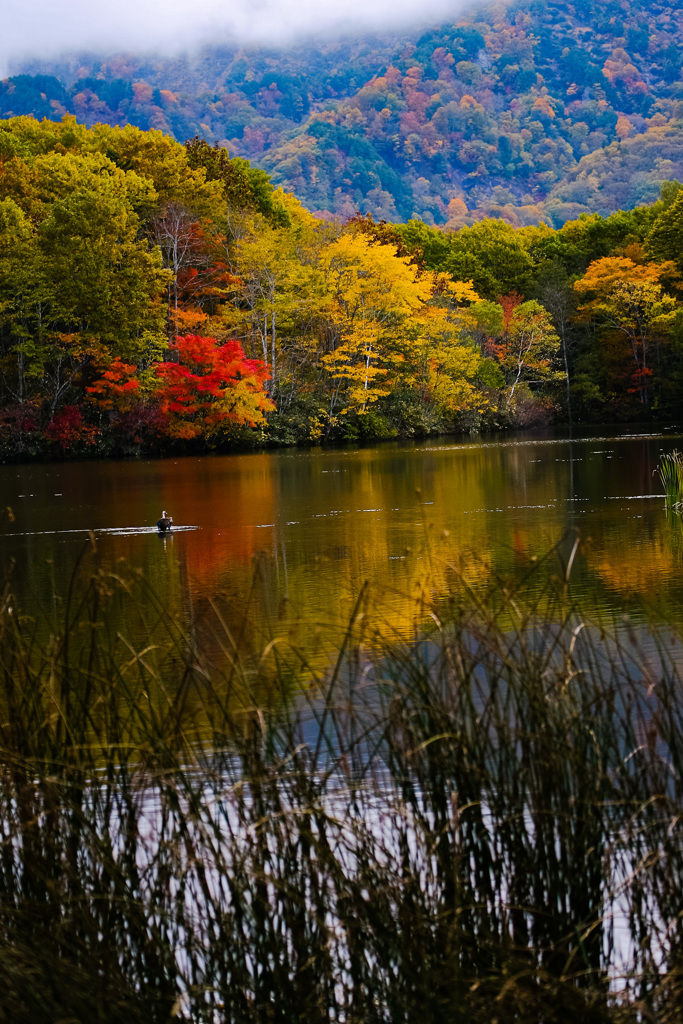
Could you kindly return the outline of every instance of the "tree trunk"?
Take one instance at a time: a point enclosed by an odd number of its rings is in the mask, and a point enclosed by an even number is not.
[[[568,420],[570,427],[572,424],[571,397],[568,358],[566,339],[566,332],[564,323],[563,323],[560,331],[561,343],[566,379],[566,392],[567,404]]]

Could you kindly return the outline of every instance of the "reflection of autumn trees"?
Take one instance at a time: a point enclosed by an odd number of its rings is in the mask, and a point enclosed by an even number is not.
[[[217,611],[233,637],[248,650],[260,650],[272,638],[287,637],[324,669],[335,643],[339,644],[360,591],[367,584],[367,636],[411,637],[427,606],[449,595],[458,602],[489,587],[503,589],[537,562],[543,562],[544,579],[560,574],[559,558],[544,559],[568,530],[579,527],[583,543],[573,571],[574,586],[594,595],[595,607],[608,609],[629,595],[674,601],[683,553],[683,543],[661,511],[661,502],[605,501],[604,494],[624,495],[623,478],[629,478],[629,493],[647,493],[659,443],[611,443],[616,452],[590,453],[596,443],[565,445],[468,444],[407,449],[396,446],[350,452],[265,454],[129,463],[93,463],[85,474],[78,464],[45,468],[54,478],[45,502],[54,530],[151,524],[166,507],[178,523],[201,527],[160,540],[155,534],[99,535],[97,555],[88,554],[84,567],[96,564],[106,573],[138,566],[151,591],[160,596],[165,609],[207,636],[223,629]],[[43,535],[38,521],[31,521],[33,502],[22,507],[23,529],[37,531],[29,540],[12,541],[11,554],[17,558],[16,579],[47,601],[64,588],[85,535]],[[51,495],[57,489],[69,495],[68,506]],[[577,492],[589,502],[569,501]]]
[[[544,558],[568,528],[579,525],[585,545],[573,571],[577,586],[596,589],[596,606],[612,607],[615,594],[668,592],[679,571],[681,552],[671,547],[671,530],[665,519],[628,519],[645,509],[600,503],[605,494],[622,494],[621,479],[627,475],[634,493],[647,493],[658,446],[624,445],[612,457],[591,454],[592,442],[569,449],[567,445],[456,445],[445,450],[386,448],[353,452],[258,454],[126,464],[94,464],[87,474],[75,463],[62,468],[64,476],[50,491],[63,490],[77,507],[86,488],[106,511],[106,526],[154,522],[163,506],[173,513],[177,523],[198,525],[202,528],[160,541],[153,535],[100,540],[102,566],[119,571],[118,556],[141,568],[150,588],[162,596],[165,606],[204,633],[223,630],[212,601],[235,639],[247,650],[261,650],[272,637],[289,637],[321,670],[328,664],[334,644],[339,644],[361,588],[368,581],[367,630],[387,638],[411,636],[427,604],[449,593],[457,599],[506,582]],[[33,538],[32,578],[42,558],[57,557],[57,579],[68,579],[74,548],[68,558],[52,537]],[[595,505],[565,501],[576,493],[596,497]],[[559,563],[551,558],[543,572],[558,573]],[[598,508],[599,515],[576,515],[585,508]],[[46,600],[54,588],[46,576]],[[82,525],[65,520],[57,528]]]
[[[231,572],[237,565],[243,583],[249,578],[253,558],[269,541],[270,535],[264,524],[273,523],[276,517],[276,481],[265,465],[253,457],[247,457],[239,466],[223,472],[228,467],[217,467],[216,472],[195,473],[188,467],[182,487],[184,518],[193,523],[202,523],[202,529],[182,537],[185,554],[185,570],[192,593],[199,598],[209,596],[223,585],[225,572]],[[172,484],[165,499],[169,507],[174,497]]]
[[[643,547],[642,539],[633,531],[619,551],[613,551],[599,559],[596,565],[596,571],[607,587],[626,597],[637,596],[653,599],[662,596],[662,580],[669,579],[679,572],[681,563],[681,552],[672,546],[670,538],[663,535],[648,538],[646,551]]]
[[[499,456],[470,454],[465,459],[456,455],[437,471],[428,454],[421,465],[398,454],[377,464],[374,453],[360,454],[339,464],[326,463],[339,472],[319,473],[313,460],[294,460],[293,466],[265,456],[246,457],[243,475],[218,473],[211,485],[219,497],[212,498],[208,482],[196,481],[196,508],[190,506],[191,514],[210,514],[211,527],[183,537],[184,569],[197,601],[206,600],[215,592],[233,594],[232,614],[240,618],[240,604],[254,583],[259,594],[269,594],[259,613],[259,599],[253,603],[254,628],[263,629],[263,609],[267,608],[274,630],[288,629],[296,623],[335,624],[340,630],[363,583],[370,580],[373,617],[391,629],[408,630],[419,610],[420,594],[430,591],[444,592],[459,577],[473,585],[485,584],[493,571],[505,572],[514,567],[513,526],[495,513],[500,498],[488,494],[484,484],[488,476],[494,489],[508,486],[509,472]],[[553,530],[541,531],[521,512],[515,528],[528,555],[541,554],[554,542]],[[541,480],[540,475],[528,483],[525,501],[523,480],[512,497],[521,504],[540,503],[562,479]]]
[[[585,473],[585,445],[573,468],[551,448],[539,462],[529,460],[529,449],[491,447],[432,454],[422,451],[419,461],[399,452],[378,459],[378,452],[359,452],[351,458],[325,458],[323,474],[313,459],[297,460],[290,470],[275,458],[267,474],[274,501],[263,521],[274,526],[255,530],[246,510],[253,507],[266,479],[256,468],[268,464],[250,456],[249,485],[240,490],[238,502],[242,517],[235,532],[249,543],[243,547],[215,534],[188,535],[184,569],[196,598],[195,611],[210,618],[209,597],[217,593],[224,618],[236,634],[245,628],[244,643],[255,648],[266,638],[288,637],[325,664],[334,640],[339,642],[361,588],[367,583],[367,636],[410,636],[421,619],[427,601],[446,594],[466,601],[469,587],[476,593],[491,586],[505,586],[539,562],[544,562],[543,579],[561,574],[559,557],[543,560],[570,527],[578,526],[583,544],[573,572],[576,587],[589,589],[598,607],[610,608],[615,594],[653,596],[675,580],[681,554],[672,544],[667,523],[655,519],[644,534],[641,519],[627,519],[616,501],[608,519],[574,515],[584,505],[565,502],[578,472]],[[602,496],[608,463],[598,456],[591,472]],[[617,486],[619,471],[615,465],[613,482]]]

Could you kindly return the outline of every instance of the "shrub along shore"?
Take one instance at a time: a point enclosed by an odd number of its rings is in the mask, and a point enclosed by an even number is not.
[[[108,456],[228,450],[238,447],[359,441],[573,422],[670,420],[678,414],[683,393],[683,307],[681,300],[683,197],[678,181],[664,183],[661,201],[607,217],[584,215],[556,230],[544,225],[517,228],[490,218],[454,230],[440,230],[415,220],[396,226],[358,215],[343,224],[316,219],[291,195],[273,188],[266,173],[196,138],[182,145],[160,132],[98,125],[88,129],[66,115],[60,123],[18,116],[0,124],[0,458]]]
[[[679,637],[633,633],[627,623],[594,622],[574,601],[563,567],[540,587],[535,576],[474,594],[463,581],[436,604],[416,603],[414,642],[390,642],[374,629],[365,591],[322,663],[285,635],[265,635],[260,645],[232,635],[216,604],[211,622],[189,628],[169,615],[139,574],[86,569],[83,561],[65,599],[40,618],[25,616],[6,588],[0,606],[0,1018],[20,1024],[43,1020],[126,1022],[208,1021],[245,1022],[462,1022],[677,1021],[680,1010],[682,933],[679,906],[683,880],[681,762],[683,727]]]

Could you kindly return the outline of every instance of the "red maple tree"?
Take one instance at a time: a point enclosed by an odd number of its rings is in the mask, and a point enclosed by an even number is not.
[[[189,439],[202,435],[209,438],[219,432],[221,427],[228,423],[255,425],[264,422],[264,413],[274,408],[265,391],[264,385],[269,376],[266,365],[260,360],[247,359],[240,344],[233,340],[220,344],[215,338],[192,335],[178,336],[169,351],[178,359],[159,363],[155,368],[159,384],[157,395],[161,410],[168,418],[168,435],[180,439]]]

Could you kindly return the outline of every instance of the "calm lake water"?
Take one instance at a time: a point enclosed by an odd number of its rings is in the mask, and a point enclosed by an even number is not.
[[[525,569],[575,529],[583,542],[572,573],[574,588],[597,607],[618,612],[634,596],[679,622],[683,619],[683,528],[665,515],[660,483],[654,473],[660,454],[681,446],[681,435],[657,433],[612,436],[597,432],[574,440],[543,435],[498,439],[385,444],[367,449],[292,451],[160,461],[79,463],[0,467],[1,505],[12,508],[15,522],[4,521],[0,538],[0,569],[13,572],[13,588],[24,609],[48,605],[67,591],[73,568],[90,530],[97,531],[97,553],[86,553],[79,572],[86,573],[94,563],[113,571],[124,562],[140,568],[166,608],[182,617],[201,617],[216,598],[236,617],[245,615],[268,631],[274,623],[294,619],[308,625],[345,621],[364,582],[371,586],[374,613],[401,636],[415,626],[415,600],[422,587],[437,598],[460,572],[468,584],[478,588]],[[164,508],[179,525],[190,527],[160,538],[153,526]],[[566,538],[562,550],[568,553],[573,542]],[[548,569],[559,570],[559,561],[553,558]]]

